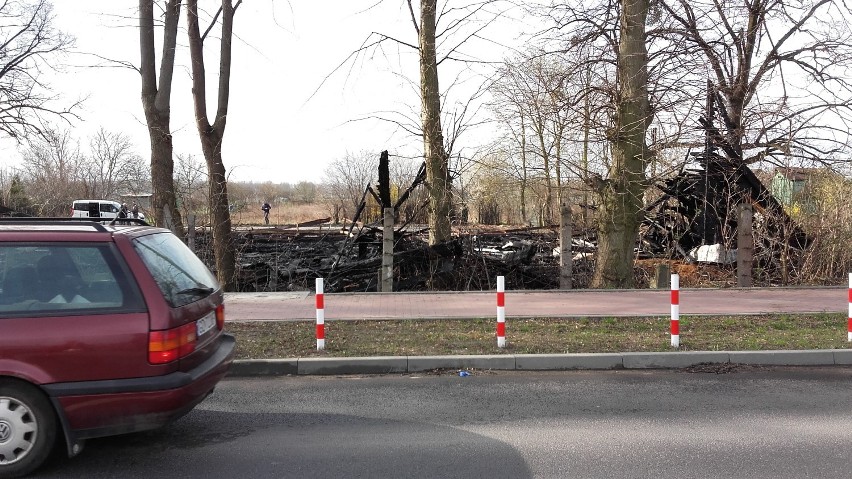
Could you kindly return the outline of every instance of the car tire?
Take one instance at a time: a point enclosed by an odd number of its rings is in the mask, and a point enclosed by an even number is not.
[[[57,428],[56,416],[50,403],[43,393],[30,385],[16,381],[4,381],[0,378],[0,478],[4,479],[18,477],[30,473],[42,464],[49,456],[56,442]]]

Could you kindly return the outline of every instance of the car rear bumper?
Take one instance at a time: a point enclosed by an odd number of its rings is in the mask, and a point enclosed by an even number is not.
[[[214,355],[189,372],[175,372],[164,376],[116,380],[47,384],[43,388],[49,394],[57,408],[69,441],[141,431],[160,427],[184,415],[204,399],[227,372],[233,360],[235,351],[235,337],[224,334]]]

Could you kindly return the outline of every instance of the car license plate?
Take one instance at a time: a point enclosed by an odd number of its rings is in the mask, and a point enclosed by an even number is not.
[[[196,321],[197,332],[197,336],[200,337],[204,334],[212,329],[216,324],[215,312],[211,312],[211,313]]]

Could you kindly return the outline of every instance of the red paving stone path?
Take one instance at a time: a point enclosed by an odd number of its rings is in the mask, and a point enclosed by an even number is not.
[[[325,293],[325,318],[330,320],[385,319],[422,319],[496,317],[496,292],[440,292],[436,293]],[[680,315],[742,315],[766,313],[813,313],[817,312],[846,313],[848,309],[848,289],[844,287],[820,287],[812,288],[691,289],[680,289]],[[670,314],[670,295],[668,290],[583,290],[561,291],[507,291],[505,298],[506,317],[589,317],[612,316],[654,316]],[[226,319],[236,321],[265,320],[297,321],[315,319],[315,301],[313,293],[301,292],[267,293],[226,293]]]

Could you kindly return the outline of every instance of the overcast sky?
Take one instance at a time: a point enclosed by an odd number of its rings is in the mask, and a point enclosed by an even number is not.
[[[403,111],[417,119],[419,103],[416,89],[397,73],[407,68],[414,79],[418,73],[415,52],[388,43],[385,49],[344,67],[325,80],[374,30],[416,44],[410,15],[402,0],[386,0],[375,8],[376,0],[319,1],[315,0],[245,0],[236,13],[229,116],[223,150],[224,161],[232,180],[286,182],[321,181],[326,164],[350,152],[391,150],[407,156],[422,152],[419,140],[398,132],[384,121],[353,121],[377,112]],[[129,134],[142,158],[149,158],[149,147],[140,98],[139,74],[132,69],[90,67],[94,58],[74,54],[68,61],[81,67],[70,67],[51,83],[68,99],[87,97],[80,115],[85,121],[75,124],[74,133],[85,144],[87,136],[100,127]],[[139,64],[137,0],[53,0],[57,26],[76,37],[76,50]],[[176,154],[192,154],[203,160],[193,121],[184,10],[181,16],[178,53],[172,97],[172,127]],[[207,39],[207,74],[218,71],[218,41]],[[215,110],[216,79],[208,79],[211,118]],[[500,59],[505,52],[499,46],[490,52],[492,58]],[[216,2],[202,0],[200,5],[214,8]]]

